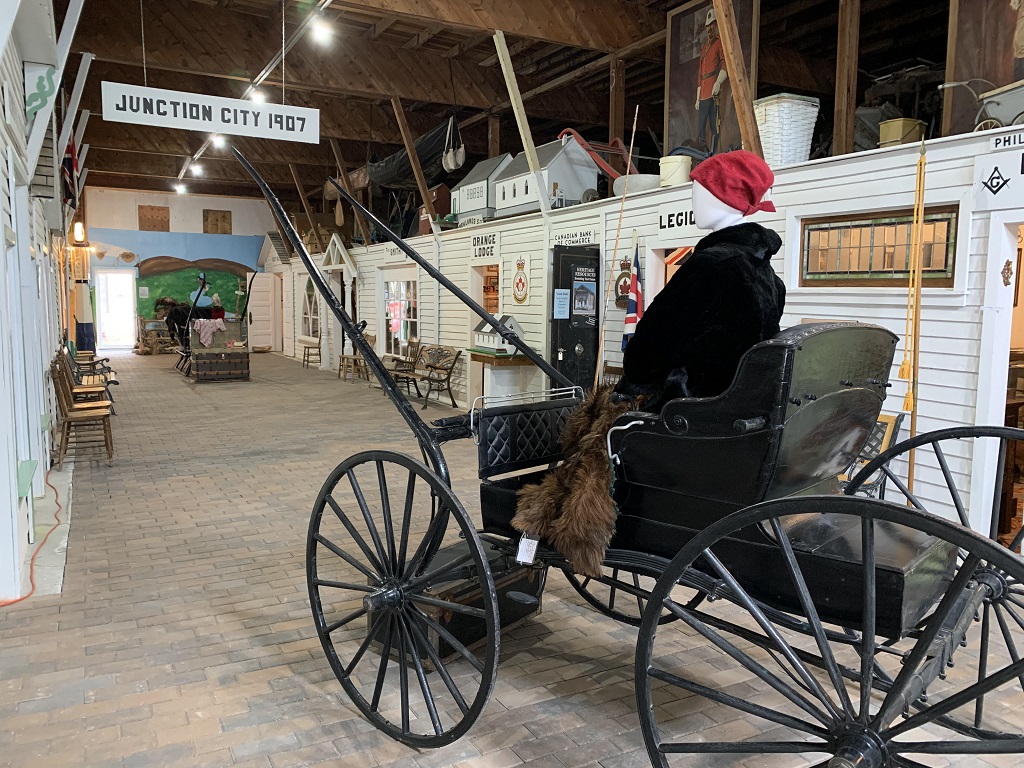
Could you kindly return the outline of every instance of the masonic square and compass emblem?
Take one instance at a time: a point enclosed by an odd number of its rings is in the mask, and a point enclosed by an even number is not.
[[[996,195],[1009,183],[1009,179],[1004,176],[998,167],[995,167],[990,175],[983,185],[991,194]]]

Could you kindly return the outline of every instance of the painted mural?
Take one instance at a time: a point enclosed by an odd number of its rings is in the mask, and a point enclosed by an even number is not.
[[[228,313],[234,313],[236,305],[236,291],[243,290],[246,274],[251,270],[244,265],[219,259],[202,259],[195,261],[187,261],[175,257],[161,256],[143,260],[139,265],[137,284],[140,290],[137,302],[137,310],[140,317],[155,317],[155,300],[165,297],[175,298],[179,303],[188,303],[194,299],[200,273],[205,274],[209,287],[198,303],[202,305],[209,302],[215,294],[219,295],[222,305]]]
[[[669,13],[669,30],[666,51],[666,99],[665,124],[666,150],[683,145],[714,153],[742,143],[715,9],[711,0],[694,0]],[[734,5],[745,62],[751,81],[756,83],[756,59],[759,0],[735,0]]]

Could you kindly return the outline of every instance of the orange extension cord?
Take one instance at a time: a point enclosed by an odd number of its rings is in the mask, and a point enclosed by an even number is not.
[[[44,481],[50,488],[54,490],[57,509],[54,514],[55,522],[53,526],[49,529],[43,539],[37,547],[30,560],[30,579],[31,589],[26,595],[9,601],[0,602],[0,608],[12,605],[18,603],[27,599],[33,595],[36,589],[34,577],[34,570],[36,558],[39,553],[51,534],[60,524],[59,514],[62,510],[57,489],[49,482],[49,476],[52,469],[47,471]]]

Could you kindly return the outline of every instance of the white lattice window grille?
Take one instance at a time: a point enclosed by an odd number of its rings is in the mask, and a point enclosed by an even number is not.
[[[319,296],[311,279],[307,279],[307,282],[302,304],[302,331],[301,335],[309,337],[319,337],[320,327]]]
[[[411,342],[418,340],[417,284],[415,280],[384,280],[384,352],[388,354],[406,356]]]

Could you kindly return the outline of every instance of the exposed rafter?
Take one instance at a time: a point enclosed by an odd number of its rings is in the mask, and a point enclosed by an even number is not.
[[[477,0],[334,0],[332,7],[349,8],[397,16],[429,25],[440,23],[455,29],[474,30],[501,30],[537,40],[610,52],[624,47],[665,27],[665,16],[624,0],[573,0],[569,2],[481,2]]]

